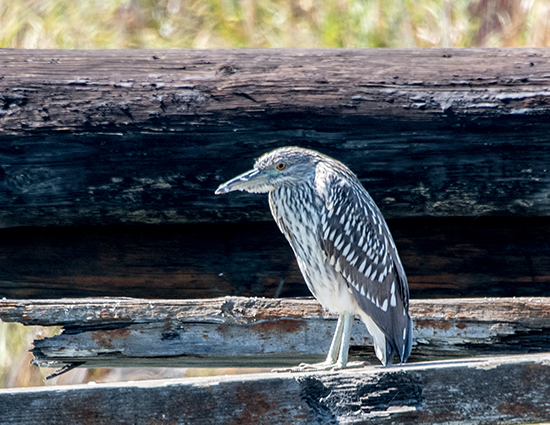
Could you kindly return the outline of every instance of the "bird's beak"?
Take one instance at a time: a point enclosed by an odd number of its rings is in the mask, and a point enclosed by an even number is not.
[[[268,176],[263,170],[252,169],[220,185],[215,192],[216,195],[230,192],[238,190],[252,192],[258,192],[263,190],[257,190],[266,186],[266,180]]]

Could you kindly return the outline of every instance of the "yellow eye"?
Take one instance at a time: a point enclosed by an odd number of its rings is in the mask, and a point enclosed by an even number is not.
[[[284,163],[280,163],[275,167],[279,170],[284,170],[286,168],[286,164]]]

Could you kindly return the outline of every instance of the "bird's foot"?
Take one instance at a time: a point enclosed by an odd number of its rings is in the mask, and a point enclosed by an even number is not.
[[[358,361],[356,362],[349,362],[345,365],[339,362],[333,363],[324,362],[320,363],[312,364],[303,363],[295,367],[287,368],[273,369],[272,372],[299,372],[318,371],[322,371],[333,370],[333,371],[351,368],[360,368],[371,364],[366,361]]]
[[[367,361],[356,361],[354,362],[349,362],[345,365],[341,365],[337,363],[331,370],[339,370],[346,369],[361,368],[367,366],[369,366],[371,363]]]
[[[333,363],[321,362],[323,363],[310,364],[306,363],[302,363],[295,367],[276,369],[272,370],[272,372],[295,372],[318,371],[323,371],[330,370],[337,366],[337,363]]]

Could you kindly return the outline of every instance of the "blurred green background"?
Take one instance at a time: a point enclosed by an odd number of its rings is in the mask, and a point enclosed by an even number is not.
[[[344,47],[349,48],[372,47],[405,48],[424,47],[489,47],[550,46],[550,0],[159,0],[0,0],[0,47],[27,48],[97,49],[102,48],[193,48]]]
[[[491,47],[550,46],[550,0],[161,0],[0,0],[0,48],[72,49],[135,48],[195,48],[344,47],[349,48],[372,47],[402,48],[451,47]],[[43,385],[43,378],[52,370],[42,370],[30,365],[32,340],[37,337],[55,335],[59,330],[0,323],[0,387]],[[188,370],[182,369],[92,370],[78,369],[52,380],[49,384],[78,383],[93,380],[100,381],[185,376],[235,372],[235,370]]]

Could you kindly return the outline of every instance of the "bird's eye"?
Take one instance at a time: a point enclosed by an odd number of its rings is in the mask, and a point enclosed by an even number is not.
[[[277,164],[276,168],[279,170],[284,170],[286,168],[286,164],[284,163],[281,163]]]

